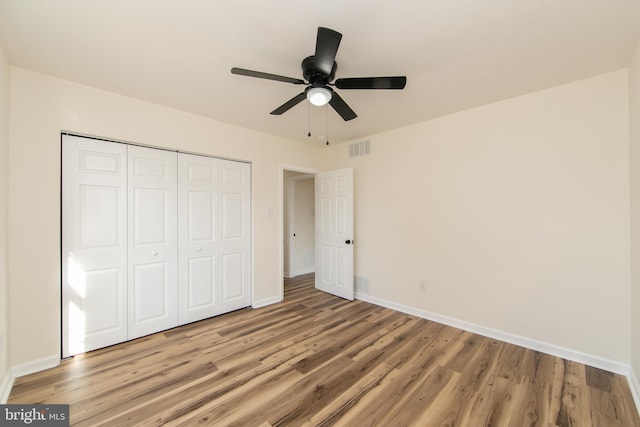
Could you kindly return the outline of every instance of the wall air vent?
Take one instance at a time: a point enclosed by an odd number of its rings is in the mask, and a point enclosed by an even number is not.
[[[349,158],[353,158],[361,156],[370,154],[370,141],[366,140],[361,142],[355,143],[349,145]]]

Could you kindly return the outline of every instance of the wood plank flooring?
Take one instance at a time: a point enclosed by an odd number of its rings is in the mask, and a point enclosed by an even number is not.
[[[245,309],[65,360],[56,368],[16,379],[8,403],[69,403],[72,426],[184,425],[247,426],[564,426],[640,426],[640,419],[624,377],[359,301],[349,302],[313,289],[313,274],[286,281],[284,302],[259,309]]]

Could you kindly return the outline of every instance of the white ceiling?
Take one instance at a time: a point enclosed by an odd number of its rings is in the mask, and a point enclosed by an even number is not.
[[[329,140],[334,143],[352,140],[483,104],[626,67],[640,35],[640,0],[233,0],[0,0],[0,39],[11,64],[77,82],[303,142],[323,143],[327,125],[327,107],[309,107],[306,101],[279,117],[268,113],[301,91],[300,86],[230,74],[232,66],[301,78],[300,60],[314,52],[317,26],[325,26],[344,34],[337,56],[338,67],[337,78],[370,76],[407,75],[408,81],[405,91],[339,91],[359,117],[345,124],[333,110],[329,111]],[[310,114],[312,138],[307,138]]]

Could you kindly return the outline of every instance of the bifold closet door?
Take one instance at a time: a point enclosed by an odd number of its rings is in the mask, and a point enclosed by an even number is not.
[[[251,269],[250,250],[250,164],[80,137],[64,135],[62,149],[62,329],[64,357],[96,349],[245,307],[250,306]]]
[[[62,319],[63,357],[69,356],[127,340],[127,146],[120,144],[113,144],[64,134],[62,150],[62,278]]]
[[[167,151],[134,146],[128,146],[128,338],[130,339],[178,326],[177,295],[177,153]]]
[[[250,168],[248,164],[179,153],[178,201],[179,231],[179,323],[183,324],[203,319],[250,305],[250,182]]]

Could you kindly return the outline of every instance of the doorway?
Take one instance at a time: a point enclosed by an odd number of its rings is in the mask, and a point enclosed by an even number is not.
[[[315,272],[315,197],[314,174],[285,170],[283,176],[283,229],[284,259],[283,274],[284,278],[292,278],[301,275]]]

